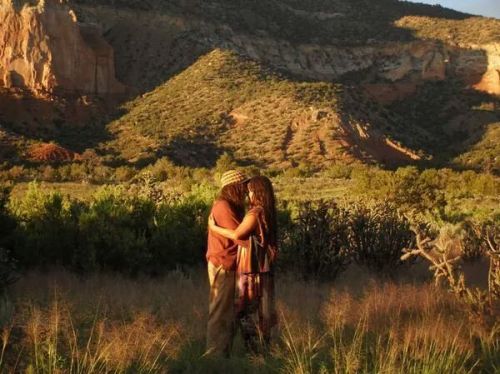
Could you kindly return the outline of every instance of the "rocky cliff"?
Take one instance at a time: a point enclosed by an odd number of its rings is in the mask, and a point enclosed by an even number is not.
[[[461,42],[451,39],[447,41],[432,37],[416,38],[404,41],[368,39],[362,43],[336,43],[334,38],[320,43],[292,40],[272,34],[264,29],[254,33],[240,30],[226,23],[213,19],[204,19],[194,14],[187,16],[172,11],[155,14],[145,10],[116,9],[104,6],[78,5],[75,9],[83,17],[101,25],[106,31],[106,38],[119,56],[116,63],[119,79],[141,90],[146,90],[162,83],[175,73],[187,67],[201,55],[215,48],[232,50],[298,78],[321,81],[347,81],[363,85],[369,94],[382,102],[392,102],[414,93],[416,85],[429,81],[442,81],[450,78],[464,81],[467,85],[491,94],[500,95],[500,38],[488,37],[483,45],[467,41]],[[494,27],[500,27],[500,21],[490,20]],[[301,12],[301,16],[309,18],[317,14],[308,15]],[[402,31],[408,26],[404,23],[399,26]],[[326,17],[331,23],[336,20]],[[141,28],[141,33],[133,32]],[[375,91],[381,95],[372,95]]]
[[[26,99],[0,94],[0,108],[6,103],[0,111],[0,126],[32,138],[47,130],[46,139],[74,137],[78,153],[86,147],[96,149],[119,162],[146,164],[157,157],[167,155],[178,162],[193,165],[202,160],[212,160],[222,148],[229,151],[243,161],[284,167],[305,161],[324,166],[337,159],[351,159],[388,164],[394,161],[404,163],[433,158],[448,161],[466,151],[490,133],[489,129],[500,117],[500,20],[477,17],[440,8],[396,0],[310,0],[103,0],[39,1],[35,7],[29,0],[16,0],[27,5],[15,7],[11,1],[0,0],[0,86],[29,88],[37,93],[50,92],[56,103],[28,104]],[[78,95],[63,95],[68,92],[104,95],[121,92],[123,87],[118,81],[126,85],[129,101],[116,112],[117,105],[99,107],[100,98],[92,96],[92,104]],[[103,137],[89,142],[67,132],[75,124],[99,126]],[[247,140],[263,135],[270,140],[264,151]],[[254,63],[260,67],[250,81],[247,75]],[[75,97],[82,103],[70,110]]]
[[[37,5],[25,5],[17,9],[12,0],[0,0],[0,87],[29,89],[36,94],[74,92],[78,93],[101,95],[123,93],[125,87],[115,79],[114,54],[112,47],[102,38],[99,28],[95,25],[79,23],[75,13],[61,0],[40,0]]]

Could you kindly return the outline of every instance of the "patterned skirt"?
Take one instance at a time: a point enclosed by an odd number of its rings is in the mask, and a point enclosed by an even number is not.
[[[240,327],[245,343],[250,350],[257,350],[258,343],[266,345],[270,343],[271,330],[277,323],[277,315],[275,307],[274,280],[273,272],[269,268],[269,271],[257,273],[245,273],[237,272],[236,303],[236,318],[237,322]],[[245,256],[245,247],[240,247],[238,257]]]

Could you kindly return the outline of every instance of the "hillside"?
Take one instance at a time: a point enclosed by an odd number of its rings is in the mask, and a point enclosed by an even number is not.
[[[59,1],[47,0],[31,8],[33,2],[2,0],[4,19],[14,23],[21,13],[36,20],[36,29],[23,28],[22,33],[4,23],[4,41],[34,40],[34,50],[21,66],[35,66],[54,78],[41,80],[41,75],[30,76],[29,70],[16,71],[18,53],[5,54],[3,58],[11,69],[0,93],[0,129],[4,146],[0,158],[15,163],[32,160],[33,149],[65,149],[57,154],[78,155],[88,149],[110,165],[144,166],[165,155],[181,166],[212,166],[220,154],[229,150],[240,163],[283,168],[301,164],[323,167],[337,161],[375,163],[390,166],[408,163],[499,170],[497,128],[500,117],[500,20],[472,16],[440,7],[393,0],[314,0],[306,2],[294,0],[245,1],[237,0],[115,0],[74,0],[62,5]],[[79,26],[82,36],[69,58],[78,61],[80,48],[87,62],[93,52],[96,57],[92,87],[98,87],[97,94],[88,92],[89,79],[67,79],[71,67],[44,57],[47,49],[56,57],[64,46],[64,38],[41,45],[40,54],[35,52],[41,31],[57,35],[57,18],[73,36]],[[29,78],[21,88],[19,74]]]
[[[166,154],[179,163],[194,166],[210,166],[223,151],[231,151],[239,161],[265,166],[288,167],[304,162],[318,166],[341,160],[351,162],[356,159],[392,163],[405,162],[421,158],[410,150],[398,145],[385,135],[392,126],[396,136],[408,135],[408,131],[397,134],[398,122],[380,107],[367,101],[362,106],[354,92],[340,84],[295,82],[277,74],[248,59],[243,58],[232,52],[220,50],[215,50],[201,58],[190,67],[153,91],[127,104],[125,108],[127,113],[109,126],[110,132],[116,135],[116,139],[110,142],[103,153],[116,152],[129,161],[135,161],[139,158],[153,158]]]

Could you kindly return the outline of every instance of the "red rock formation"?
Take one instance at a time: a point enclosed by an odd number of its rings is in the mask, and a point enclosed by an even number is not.
[[[77,160],[81,159],[81,156],[73,152],[55,144],[51,143],[42,143],[44,144],[35,145],[31,147],[28,153],[29,160],[38,161],[51,161],[56,162]]]
[[[61,0],[40,0],[36,6],[25,5],[20,9],[16,9],[11,0],[0,0],[0,86],[9,87],[17,87],[31,90],[37,94],[46,93],[71,92],[101,95],[116,94],[124,91],[124,86],[115,79],[113,49],[101,36],[97,26],[79,24],[73,11]]]

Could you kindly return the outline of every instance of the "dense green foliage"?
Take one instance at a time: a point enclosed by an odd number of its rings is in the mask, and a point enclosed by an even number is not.
[[[203,263],[206,246],[206,223],[209,209],[215,190],[209,185],[199,185],[187,193],[166,192],[146,177],[140,184],[125,186],[105,186],[99,189],[88,200],[75,199],[57,192],[42,192],[39,185],[33,183],[23,197],[11,199],[4,210],[1,229],[10,238],[12,253],[24,268],[59,265],[81,272],[90,272],[98,270],[110,270],[133,274],[143,273],[160,274],[170,269]],[[330,200],[314,202],[283,202],[279,211],[280,222],[281,252],[279,266],[285,269],[294,269],[307,277],[334,278],[352,261],[377,273],[386,274],[395,270],[401,264],[399,260],[402,248],[410,247],[413,239],[408,219],[401,215],[394,202],[346,203],[339,205]],[[478,234],[471,233],[464,237],[472,243]],[[414,196],[409,193],[408,204]],[[401,210],[404,205],[401,199]]]
[[[13,246],[12,238],[12,234],[16,227],[16,223],[7,210],[6,205],[9,197],[10,189],[0,185],[0,297],[3,297],[3,294],[7,286],[12,283],[16,276],[16,265],[15,261],[12,257],[11,250]]]
[[[413,235],[410,229],[410,222],[399,213],[394,205],[385,203],[368,206],[357,204],[353,204],[341,207],[332,202],[320,201],[316,203],[307,202],[299,204],[297,219],[283,231],[282,252],[282,261],[284,266],[293,268],[307,277],[314,277],[326,279],[335,279],[352,261],[374,272],[382,275],[395,274],[397,269],[402,263],[400,259],[402,249],[411,247],[413,240]]]
[[[207,204],[193,197],[157,203],[150,198],[137,194],[128,192],[119,187],[104,187],[97,191],[90,202],[84,202],[65,197],[58,193],[44,193],[34,184],[23,199],[11,201],[10,206],[13,216],[18,222],[18,226],[14,233],[16,240],[14,254],[25,267],[45,265],[60,265],[80,271],[92,271],[100,269],[113,270],[134,274],[139,272],[158,273],[181,266],[190,265],[201,262],[204,254],[205,236],[205,228]]]
[[[322,201],[316,204],[304,203],[299,206],[299,213],[297,219],[282,232],[281,259],[283,265],[290,267],[301,273],[306,277],[317,277],[334,279],[350,262],[349,236],[348,211],[334,204]]]

